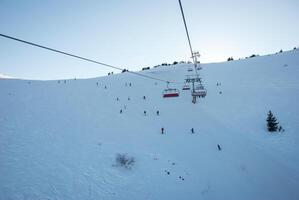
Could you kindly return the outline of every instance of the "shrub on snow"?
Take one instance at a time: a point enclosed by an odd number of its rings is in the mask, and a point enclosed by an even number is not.
[[[117,155],[116,153],[116,166],[119,166],[127,168],[131,168],[133,165],[135,161],[134,157],[130,156],[126,155],[128,154],[122,153],[123,154],[118,153]]]
[[[276,132],[278,128],[278,124],[279,124],[277,121],[277,120],[272,113],[271,110],[268,112],[267,120],[266,118],[267,123],[267,127],[269,132]]]

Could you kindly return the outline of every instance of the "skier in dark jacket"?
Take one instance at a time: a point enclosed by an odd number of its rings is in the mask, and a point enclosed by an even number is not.
[[[221,151],[221,148],[219,144],[217,144],[218,150]]]

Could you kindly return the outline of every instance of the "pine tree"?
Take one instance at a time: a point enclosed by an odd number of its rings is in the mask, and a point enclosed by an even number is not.
[[[271,109],[268,114],[267,121],[266,119],[267,123],[267,127],[269,132],[273,132],[277,131],[278,127],[278,123],[279,124],[276,119],[273,115],[271,111]]]

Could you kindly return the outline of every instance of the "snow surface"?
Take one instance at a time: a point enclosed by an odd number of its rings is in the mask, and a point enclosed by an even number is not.
[[[0,199],[57,200],[94,199],[122,199],[126,200],[139,199],[243,199],[299,200],[299,114],[299,50],[280,53],[280,54],[214,64],[203,64],[201,72],[209,95],[192,105],[190,91],[182,91],[179,98],[162,99],[162,91],[167,85],[127,73],[84,80],[50,81],[40,81],[0,79]],[[172,66],[165,66],[141,72],[159,78],[182,81],[187,73],[188,63]],[[286,132],[271,134],[267,132],[265,120],[270,108]],[[116,165],[115,158],[117,153],[126,153],[136,159],[134,165],[129,169]],[[169,85],[181,89],[183,84]],[[161,127],[165,128],[165,134],[161,135]],[[217,143],[223,149],[218,152]],[[158,109],[161,116],[155,115]],[[190,133],[193,126],[195,133]],[[144,117],[144,109],[148,113]]]

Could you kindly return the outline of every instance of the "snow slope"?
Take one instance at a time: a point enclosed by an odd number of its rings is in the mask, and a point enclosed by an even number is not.
[[[0,199],[61,200],[90,199],[153,199],[272,199],[299,199],[299,152],[297,147],[299,143],[299,102],[299,51],[295,50],[274,55],[214,64],[204,64],[201,72],[209,94],[197,104],[192,104],[190,91],[182,91],[179,98],[163,99],[161,94],[165,84],[125,73],[110,76],[84,80],[50,81],[36,81],[5,79],[0,80]],[[187,73],[188,63],[172,66],[162,67],[140,72],[159,78],[182,81]],[[265,119],[270,108],[284,129],[284,133],[269,134],[266,130]],[[116,153],[126,153],[136,159],[131,169],[115,166]],[[165,135],[160,135],[161,127],[165,128]],[[217,143],[223,149],[218,152]],[[193,126],[195,134],[189,132]],[[181,88],[181,84],[171,86]],[[155,115],[158,109],[161,116]],[[148,115],[142,114],[145,109]],[[217,82],[222,84],[216,87]]]

